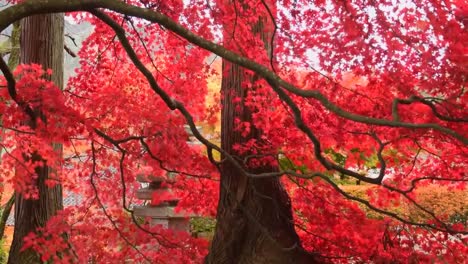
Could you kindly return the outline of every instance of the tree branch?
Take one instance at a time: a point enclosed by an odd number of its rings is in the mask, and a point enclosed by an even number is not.
[[[437,110],[435,105],[430,101],[429,101],[425,98],[413,95],[414,96],[411,96],[407,99],[402,99],[398,98],[394,99],[393,103],[392,104],[392,112],[393,120],[396,121],[400,121],[399,115],[398,112],[398,105],[401,104],[409,105],[415,102],[419,102],[430,107],[434,115],[441,120],[451,122],[468,122],[468,118],[466,117],[459,118],[443,115],[439,112]]]
[[[327,176],[320,173],[314,173],[312,177],[318,177],[320,178],[329,184],[339,193],[349,200],[352,200],[364,205],[370,209],[380,214],[388,216],[401,222],[412,226],[416,226],[420,227],[433,229],[438,231],[447,232],[454,234],[458,233],[459,234],[468,234],[468,231],[457,231],[450,228],[444,223],[440,219],[435,218],[438,222],[442,223],[443,228],[438,227],[436,225],[418,222],[414,222],[406,219],[400,216],[396,213],[387,211],[379,208],[373,205],[369,201],[349,194],[343,190],[334,182]],[[308,190],[307,187],[303,189]]]
[[[98,189],[95,184],[94,180],[94,176],[97,175],[96,167],[97,163],[96,155],[95,151],[94,142],[91,142],[92,162],[92,172],[90,178],[90,182],[95,194],[95,198],[102,210],[107,219],[109,220],[114,228],[119,234],[126,243],[131,247],[147,261],[151,264],[151,260],[137,248],[134,244],[130,242],[117,225],[117,223],[113,220],[111,215],[107,212],[106,208],[102,202],[98,194]]]
[[[7,86],[8,92],[12,100],[30,117],[31,123],[31,128],[35,129],[36,125],[36,114],[32,108],[25,102],[18,98],[17,92],[16,89],[16,81],[10,69],[1,56],[0,59],[0,69],[2,72],[7,82]],[[1,11],[0,14],[1,16]]]
[[[130,5],[120,1],[112,0],[71,0],[67,1],[55,0],[44,0],[38,1],[29,0],[8,8],[0,12],[0,31],[13,22],[20,19],[34,14],[77,11],[83,11],[96,12],[95,8],[106,8],[125,15],[138,17],[161,25],[190,42],[202,48],[210,51],[231,62],[253,71],[270,83],[301,97],[314,99],[318,101],[328,110],[343,118],[357,122],[371,125],[417,129],[433,129],[451,136],[462,142],[464,145],[468,145],[468,138],[451,129],[432,123],[417,124],[376,118],[348,112],[332,102],[320,92],[316,90],[303,90],[284,80],[266,67],[210,41],[203,38],[195,34],[161,13],[151,10]],[[176,109],[177,102],[170,103],[171,99],[167,94],[158,92],[158,93],[172,110]]]

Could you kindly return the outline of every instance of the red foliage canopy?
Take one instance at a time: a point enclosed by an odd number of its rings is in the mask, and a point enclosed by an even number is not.
[[[220,108],[206,106],[208,78],[218,74],[210,65],[214,54],[246,68],[259,78],[245,103],[253,112],[253,123],[238,123],[238,129],[248,131],[253,125],[265,132],[261,145],[254,141],[236,148],[242,150],[275,151],[271,155],[252,159],[248,166],[266,162],[277,163],[283,171],[270,177],[282,177],[292,199],[297,231],[305,248],[335,262],[425,262],[431,260],[462,263],[468,251],[466,210],[455,215],[440,215],[421,205],[416,191],[429,184],[444,185],[453,190],[464,190],[467,179],[468,122],[466,85],[468,76],[468,12],[463,1],[349,1],[276,1],[276,7],[269,6],[263,1],[163,1],[95,1],[25,1],[0,12],[0,31],[17,19],[39,12],[58,11],[86,11],[90,13],[69,13],[75,20],[91,22],[95,29],[79,51],[80,67],[63,92],[40,77],[46,74],[39,65],[21,65],[12,74],[0,60],[4,77],[0,77],[0,109],[3,121],[1,180],[34,199],[38,195],[33,183],[35,166],[23,153],[37,151],[55,171],[49,184],[61,183],[67,191],[80,195],[80,204],[66,209],[48,222],[47,226],[28,237],[26,245],[39,252],[43,259],[59,263],[84,262],[91,259],[104,263],[124,259],[162,263],[200,262],[208,249],[208,241],[158,227],[150,227],[132,216],[138,174],[166,175],[167,170],[177,175],[172,187],[182,199],[178,208],[204,216],[214,216],[218,195],[217,170],[208,157],[221,150],[197,132],[195,125],[212,120],[212,112]],[[259,16],[274,21],[273,49],[266,53],[261,39],[250,31]],[[376,186],[363,197],[343,191],[341,184],[351,179]],[[41,109],[44,118],[35,117],[38,125],[33,129],[22,124],[30,109]],[[206,148],[199,150],[187,143],[186,123]],[[61,156],[52,150],[51,142],[59,142],[72,151],[71,155]],[[405,204],[425,217],[416,218],[399,210]],[[233,31],[230,39],[220,37],[222,29]],[[252,177],[265,177],[269,175],[248,175]],[[247,90],[254,84],[244,83]]]

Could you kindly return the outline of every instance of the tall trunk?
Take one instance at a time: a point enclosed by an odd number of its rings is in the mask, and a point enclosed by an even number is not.
[[[46,185],[46,180],[49,176],[50,168],[46,166],[36,167],[37,178],[36,183],[39,193],[39,199],[35,200],[29,199],[25,199],[19,192],[16,196],[15,207],[15,224],[13,242],[10,251],[8,263],[12,264],[41,263],[40,258],[36,253],[31,250],[21,251],[23,244],[23,239],[28,233],[33,232],[39,227],[45,226],[46,222],[59,210],[63,209],[62,200],[62,190],[60,185],[56,185],[51,188]],[[41,64],[44,69],[52,69],[53,75],[48,78],[61,88],[63,87],[63,64],[64,56],[63,52],[64,42],[64,14],[47,14],[32,16],[24,19],[21,23],[21,63],[34,63]],[[37,154],[32,154],[33,159],[40,160]],[[57,145],[56,150],[61,152],[61,146]],[[31,123],[27,119],[25,123]]]
[[[260,179],[248,179],[231,164],[225,162],[221,167],[220,195],[217,213],[217,222],[215,234],[206,263],[279,263],[316,263],[315,257],[304,250],[294,227],[290,198],[278,178]],[[221,91],[222,95],[221,134],[221,145],[224,150],[233,155],[238,156],[242,161],[248,153],[240,155],[232,148],[236,144],[241,144],[253,139],[261,142],[262,131],[252,127],[250,133],[246,136],[242,136],[240,132],[234,130],[234,120],[238,119],[242,122],[252,122],[251,111],[245,106],[244,101],[248,92],[242,85],[247,81],[252,83],[254,88],[254,78],[247,76],[245,70],[236,65],[223,61],[223,74]],[[264,29],[273,27],[264,24],[267,19],[259,18],[258,23],[252,26],[253,34],[260,34],[265,44],[266,50],[270,50],[270,41],[271,33]],[[251,172],[258,173],[279,171],[277,167],[272,165],[267,165],[261,167],[245,168]],[[240,103],[234,103],[237,98],[241,98]]]

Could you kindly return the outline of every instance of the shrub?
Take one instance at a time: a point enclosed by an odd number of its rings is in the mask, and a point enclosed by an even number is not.
[[[466,225],[468,220],[468,191],[456,190],[450,189],[449,187],[436,185],[428,185],[430,186],[419,187],[415,192],[415,200],[426,209],[432,212],[442,220],[452,223],[461,223]],[[425,213],[409,202],[403,197],[401,197],[399,205],[389,206],[386,210],[397,213],[405,218],[420,222],[431,220],[431,216]],[[369,200],[368,192],[370,189],[376,187],[369,185],[358,185],[351,186],[341,186],[345,191],[354,196],[362,199]],[[360,206],[370,218],[379,218],[383,216],[364,205]]]
[[[0,240],[0,264],[4,264],[7,263],[8,259],[8,252],[6,248],[4,246],[4,240]]]

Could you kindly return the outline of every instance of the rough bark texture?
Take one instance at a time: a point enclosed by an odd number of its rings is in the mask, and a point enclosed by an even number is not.
[[[278,178],[262,179],[248,179],[231,164],[225,162],[221,167],[220,197],[217,213],[217,224],[215,234],[206,263],[282,263],[317,263],[315,256],[307,252],[302,248],[300,240],[294,228],[290,198]],[[253,79],[245,74],[245,70],[236,65],[223,61],[223,74],[221,91],[222,95],[221,147],[229,153],[238,157],[243,160],[233,149],[234,144],[241,144],[251,139],[261,140],[261,130],[252,128],[250,133],[245,137],[238,131],[234,130],[234,122],[236,118],[244,122],[248,122],[252,120],[251,112],[243,103],[248,91],[241,85],[247,81],[254,83]],[[264,19],[260,18],[258,24],[252,26],[252,30],[256,35],[261,33],[267,50],[269,50],[271,33],[264,31]],[[248,170],[257,173],[278,171],[276,166],[263,166]],[[235,98],[241,98],[241,102],[237,104],[233,103]]]
[[[39,227],[44,226],[49,218],[63,208],[62,201],[62,190],[60,184],[52,188],[47,187],[45,183],[48,176],[50,168],[45,166],[35,168],[38,175],[36,183],[39,191],[39,200],[26,199],[20,194],[16,194],[15,209],[15,225],[13,241],[10,251],[8,263],[13,264],[19,263],[20,264],[41,263],[40,258],[36,253],[31,250],[21,251],[23,244],[23,239],[28,233],[33,232]],[[63,69],[64,25],[64,18],[63,14],[48,14],[28,17],[21,21],[21,63],[34,63],[41,64],[44,69],[52,69],[53,73],[50,79],[59,87],[63,88]],[[33,159],[41,159],[36,154],[32,154]],[[57,146],[56,150],[60,151],[61,147]]]

